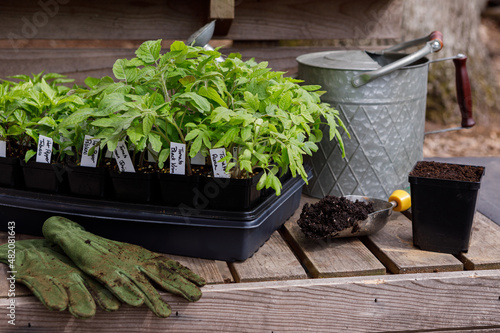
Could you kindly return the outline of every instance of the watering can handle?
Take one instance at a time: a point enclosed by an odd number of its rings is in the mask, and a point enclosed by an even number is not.
[[[399,51],[405,49],[409,47],[416,46],[427,42],[434,41],[438,41],[441,45],[440,49],[442,48],[443,44],[443,34],[438,31],[434,31],[428,35],[424,37],[404,42],[401,43],[385,49],[380,52],[382,54],[388,52],[394,52]]]
[[[446,58],[432,60],[429,62],[436,62],[449,60],[453,60],[455,66],[456,86],[456,94],[462,119],[461,122],[461,127],[455,127],[435,130],[424,133],[425,135],[457,130],[474,127],[475,123],[472,116],[472,99],[470,82],[466,66],[467,57],[463,54],[458,54],[458,55]]]
[[[410,64],[424,57],[430,53],[437,52],[443,48],[442,34],[436,30],[428,36],[415,40],[400,44],[395,46],[398,50],[407,47],[416,45],[421,43],[427,41],[424,47],[417,51],[409,55],[376,70],[362,73],[354,76],[351,82],[352,85],[357,88],[381,76],[386,75],[392,72]],[[390,48],[383,51],[384,53],[394,48]]]
[[[456,90],[458,102],[462,118],[461,124],[462,128],[469,128],[474,126],[475,122],[472,117],[472,104],[471,89],[467,70],[466,65],[467,58],[464,54],[460,54],[455,58],[453,60],[455,66],[456,76]]]

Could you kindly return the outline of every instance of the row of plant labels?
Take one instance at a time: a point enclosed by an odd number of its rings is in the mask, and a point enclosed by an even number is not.
[[[171,142],[170,147],[170,174],[185,175],[186,167],[186,144]],[[88,135],[86,135],[84,140],[81,160],[80,165],[86,167],[96,167],[99,154],[99,139],[95,139]],[[120,172],[128,172],[135,173],[135,169],[126,144],[124,141],[120,141],[112,154],[115,159]],[[224,148],[210,149],[210,155],[214,176],[217,178],[230,178],[230,174],[226,172],[227,163],[223,160],[226,156],[226,152]],[[53,142],[52,138],[40,135],[36,155],[36,162],[50,164],[52,155]],[[201,165],[205,165],[205,159],[200,152],[196,156],[191,159],[191,164]],[[0,157],[6,157],[6,141],[0,140]]]

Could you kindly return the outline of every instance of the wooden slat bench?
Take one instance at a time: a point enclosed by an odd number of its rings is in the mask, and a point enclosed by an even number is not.
[[[156,318],[145,306],[137,308],[124,305],[120,310],[110,313],[99,310],[94,318],[87,320],[76,320],[67,312],[49,312],[24,286],[16,285],[16,327],[7,324],[8,289],[5,264],[0,266],[0,331],[39,332],[154,332],[162,331],[183,332],[418,332],[426,331],[479,332],[500,332],[500,227],[480,213],[476,212],[469,252],[458,256],[419,250],[412,245],[410,220],[402,213],[393,213],[389,222],[380,232],[368,237],[313,242],[304,239],[296,223],[304,203],[316,200],[303,195],[300,208],[252,257],[242,262],[229,263],[170,255],[206,278],[209,284],[203,288],[203,298],[194,304],[169,294],[162,294],[173,310],[172,316],[166,319]],[[1,234],[1,243],[7,242],[6,233]],[[19,234],[17,240],[31,237]]]

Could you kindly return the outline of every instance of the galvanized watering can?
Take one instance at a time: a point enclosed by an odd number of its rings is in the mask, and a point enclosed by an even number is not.
[[[430,62],[453,59],[456,70],[457,95],[462,116],[461,128],[473,127],[470,86],[465,64],[467,57],[461,54],[454,57],[429,61],[425,55],[439,51],[443,45],[441,32],[433,32],[428,36],[399,44],[379,52],[373,53],[360,50],[348,51],[332,51],[307,54],[298,57],[298,78],[304,80],[306,84],[319,84],[326,92],[321,99],[339,110],[341,117],[351,136],[350,140],[346,133],[342,134],[346,155],[343,159],[336,139],[329,142],[329,134],[325,132],[318,151],[314,153],[310,161],[313,166],[313,178],[304,189],[304,193],[320,198],[329,195],[341,196],[354,194],[375,197],[388,197],[394,190],[409,187],[408,174],[415,163],[423,158],[423,147],[427,90],[428,69]],[[397,51],[420,44],[425,44],[421,49],[411,54],[397,53]]]

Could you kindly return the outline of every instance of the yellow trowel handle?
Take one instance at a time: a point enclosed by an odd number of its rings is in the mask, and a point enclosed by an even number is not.
[[[403,190],[395,190],[391,195],[388,200],[390,202],[394,204],[393,210],[396,211],[404,211],[410,208],[411,206],[411,199],[410,194]]]

